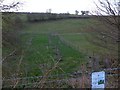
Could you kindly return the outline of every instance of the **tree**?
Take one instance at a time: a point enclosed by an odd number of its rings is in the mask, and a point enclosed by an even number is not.
[[[85,13],[85,11],[81,11],[82,15],[86,14]]]
[[[51,13],[52,9],[48,9],[48,12]]]
[[[82,15],[88,15],[89,13],[89,11],[81,11]]]
[[[96,13],[97,15],[95,16],[99,17],[97,19],[102,22],[101,24],[105,26],[105,30],[103,27],[99,28],[101,26],[97,26],[97,28],[93,28],[93,29],[95,32],[99,32],[98,33],[97,37],[99,34],[99,36],[103,43],[105,41],[104,47],[105,45],[106,47],[106,48],[114,50],[117,55],[115,56],[115,55],[112,57],[117,58],[113,60],[118,60],[119,58],[120,57],[115,57],[118,56],[119,56],[119,52],[118,48],[120,40],[119,33],[120,35],[120,1],[118,0],[98,0],[97,4],[96,2],[95,4],[97,8]]]
[[[106,15],[109,17],[104,17],[104,21],[105,21],[111,25],[116,27],[118,30],[119,32],[120,28],[120,1],[116,0],[112,1],[108,0],[99,0],[99,4],[96,4],[95,2],[95,4],[97,8],[97,15],[102,16]]]
[[[75,10],[75,14],[78,15],[79,11]]]

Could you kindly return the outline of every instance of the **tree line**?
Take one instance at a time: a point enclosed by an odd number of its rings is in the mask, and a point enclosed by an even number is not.
[[[41,21],[54,20],[62,19],[75,18],[87,18],[90,16],[86,15],[87,16],[83,15],[85,16],[81,15],[74,14],[64,13],[59,13],[61,14],[53,13],[27,13],[28,22],[29,21]]]

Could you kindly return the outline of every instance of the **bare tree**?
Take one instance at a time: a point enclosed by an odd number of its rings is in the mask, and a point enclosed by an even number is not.
[[[108,58],[110,59],[105,61],[108,63],[109,60],[110,63],[112,67],[113,63],[115,67],[120,65],[116,64],[118,63],[119,58],[118,55],[119,57],[119,52],[118,48],[120,40],[119,33],[120,35],[120,0],[96,0],[99,2],[95,2],[95,4],[97,8],[96,12],[94,12],[98,15],[96,15],[101,22],[102,20],[102,23],[98,23],[100,24],[96,27],[92,27],[95,32],[97,32],[97,35],[95,37],[96,41],[92,42],[95,43],[100,46],[104,47],[110,50],[110,54],[110,56],[106,54],[105,59],[109,59]],[[112,60],[116,62],[118,62],[116,63],[112,62]],[[101,42],[97,42],[98,39],[98,41],[100,40]],[[114,53],[114,55],[111,54],[112,53]]]
[[[18,11],[21,6],[23,3],[19,2],[20,1],[16,2],[12,2],[11,4],[4,4],[4,0],[0,1],[0,11],[3,12],[8,12],[12,9],[13,9],[17,11]]]
[[[100,16],[100,19],[103,21],[108,22],[106,23],[110,25],[115,28],[116,28],[116,31],[118,32],[115,32],[119,34],[120,28],[120,1],[118,0],[98,0],[99,3],[95,3],[95,4],[97,8],[97,12],[96,10],[97,16]],[[118,36],[118,39],[115,41],[119,42],[120,40]]]

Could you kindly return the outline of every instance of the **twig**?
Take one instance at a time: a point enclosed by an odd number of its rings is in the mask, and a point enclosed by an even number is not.
[[[13,51],[8,55],[2,59],[2,62],[4,62],[4,60],[5,60],[9,57],[13,55],[16,51],[16,49]]]
[[[17,76],[20,70],[20,66],[22,62],[23,58],[23,50],[22,53],[21,57],[19,61],[17,72]],[[15,84],[13,88],[15,88],[19,82],[19,80],[17,80],[17,82]]]
[[[43,88],[48,76],[57,66],[59,62],[60,61],[56,62],[54,66],[46,72],[44,76],[43,75],[43,79],[37,84],[42,84],[40,88]]]

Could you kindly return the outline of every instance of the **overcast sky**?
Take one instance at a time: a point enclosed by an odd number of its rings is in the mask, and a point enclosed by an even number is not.
[[[31,12],[46,12],[47,9],[52,9],[52,12],[55,13],[66,13],[68,12],[72,14],[73,13],[74,15],[75,11],[76,10],[80,11],[82,10],[86,10],[93,11],[95,7],[94,2],[93,4],[94,0],[4,0],[4,3],[8,4],[12,2],[13,1],[20,1],[24,3],[23,7],[18,11]]]

